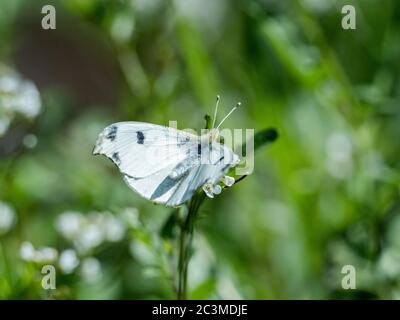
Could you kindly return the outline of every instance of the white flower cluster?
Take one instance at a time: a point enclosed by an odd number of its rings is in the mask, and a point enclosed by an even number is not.
[[[18,113],[28,119],[33,119],[40,113],[41,107],[41,98],[38,89],[32,81],[26,80],[16,73],[6,72],[7,73],[0,72],[0,136],[4,135],[8,129],[12,121]]]
[[[42,247],[38,249],[35,249],[31,242],[23,242],[20,248],[20,255],[23,260],[31,262],[40,263],[52,263],[56,261],[58,257],[58,253],[56,249],[49,247]]]
[[[73,249],[66,249],[59,254],[55,248],[47,247],[42,247],[36,250],[31,242],[23,242],[20,248],[20,255],[23,260],[39,264],[56,264],[63,274],[71,274],[80,266],[79,270],[81,277],[89,282],[94,282],[98,280],[102,273],[101,264],[98,259],[91,257],[86,257],[80,260],[75,250]]]
[[[140,224],[137,208],[127,208],[120,213],[119,217],[114,216],[108,212],[91,212],[87,214],[83,214],[75,211],[68,211],[59,215],[56,221],[56,229],[63,237],[72,243],[73,247],[64,250],[59,253],[55,248],[47,247],[42,247],[36,250],[31,242],[23,242],[20,248],[20,255],[23,260],[39,264],[49,263],[57,265],[60,271],[65,274],[70,274],[78,270],[81,277],[89,282],[95,282],[102,276],[102,270],[100,261],[92,256],[93,250],[106,241],[113,242],[121,241],[125,236],[126,228],[137,228]],[[1,221],[1,212],[0,214],[0,223]]]
[[[12,228],[16,221],[16,214],[14,209],[8,204],[0,201],[0,236],[6,233]]]
[[[351,177],[354,168],[353,153],[353,147],[350,135],[340,132],[333,132],[328,138],[326,145],[326,167],[329,174],[334,177],[340,179],[345,179]]]
[[[56,228],[61,235],[72,243],[79,254],[86,254],[106,241],[113,242],[117,242],[123,239],[125,234],[125,225],[120,219],[107,212],[94,212],[84,215],[81,213],[72,211],[68,211],[61,214],[56,221]]]
[[[63,273],[68,274],[72,273],[78,266],[80,263],[79,259],[75,250],[73,249],[67,249],[63,251],[62,251],[60,255],[59,262],[59,266]]]

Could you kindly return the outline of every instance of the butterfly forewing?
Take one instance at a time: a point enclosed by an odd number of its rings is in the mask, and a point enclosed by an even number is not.
[[[99,136],[93,154],[104,154],[116,164],[122,173],[132,177],[139,178],[150,176],[163,169],[180,162],[187,158],[191,142],[196,145],[197,136],[181,131],[175,129],[162,126],[138,122],[119,122],[111,125],[105,128]]]

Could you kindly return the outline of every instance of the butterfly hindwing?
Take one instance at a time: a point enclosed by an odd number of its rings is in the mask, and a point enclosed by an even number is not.
[[[167,204],[173,206],[185,202],[190,199],[195,191],[206,183],[216,184],[227,172],[233,165],[237,164],[239,158],[231,151],[222,145],[216,144],[216,146],[211,152],[210,159],[217,158],[216,161],[209,163],[202,163],[191,170],[168,200]]]
[[[181,179],[174,179],[170,177],[170,173],[172,169],[172,166],[164,169],[148,177],[142,178],[135,178],[125,175],[124,179],[129,186],[135,191],[142,196],[147,199],[157,203],[166,203],[172,195],[181,182]]]
[[[185,172],[175,178],[171,177],[176,168],[181,166],[181,163],[174,167],[171,166],[160,172],[148,177],[136,179],[125,177],[125,181],[137,192],[146,198],[157,203],[162,203],[169,206],[176,206],[185,202],[191,198],[195,191],[206,183],[217,183],[220,178],[236,163],[238,158],[226,147],[216,144],[211,153],[210,159],[217,158],[216,161],[210,164],[200,162],[193,159],[191,161],[194,165],[186,168]]]

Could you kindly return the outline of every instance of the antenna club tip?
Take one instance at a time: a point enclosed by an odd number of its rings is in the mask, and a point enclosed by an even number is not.
[[[220,95],[216,95],[218,96],[216,97],[217,101],[220,100]]]
[[[241,104],[243,103],[239,102],[237,103],[237,107],[239,107],[243,105]]]

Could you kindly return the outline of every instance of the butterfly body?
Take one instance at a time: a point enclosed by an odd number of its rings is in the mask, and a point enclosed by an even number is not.
[[[221,188],[218,184],[221,180],[227,185],[232,184],[232,178],[225,176],[226,172],[239,162],[239,157],[226,146],[216,142],[218,135],[218,129],[212,129],[208,134],[199,136],[183,131],[168,127],[142,122],[119,122],[106,127],[100,134],[92,153],[105,155],[114,162],[121,172],[126,183],[135,191],[145,198],[154,202],[170,206],[178,206],[189,200],[198,188],[202,187],[209,197],[219,193]]]

